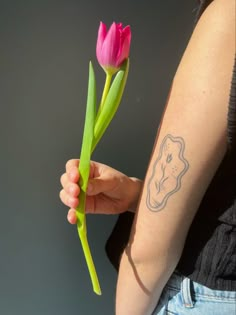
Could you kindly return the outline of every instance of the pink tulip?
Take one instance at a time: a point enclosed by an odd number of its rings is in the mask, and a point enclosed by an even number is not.
[[[111,26],[108,32],[105,24],[101,22],[100,23],[98,34],[96,50],[96,53],[99,64],[103,67],[105,71],[111,73],[109,74],[114,74],[120,67],[124,61],[128,58],[130,49],[131,34],[130,25],[123,28],[121,23],[117,24],[114,22]]]

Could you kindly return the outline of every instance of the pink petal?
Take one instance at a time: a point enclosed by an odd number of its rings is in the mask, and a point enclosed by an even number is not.
[[[119,29],[116,24],[117,23],[113,23],[108,31],[108,32],[102,46],[101,55],[101,64],[104,66],[113,66],[113,68],[116,64],[117,56],[120,46],[120,34]]]
[[[122,27],[123,29],[122,24],[122,23],[117,23],[117,28],[122,31]]]
[[[100,26],[99,27],[97,39],[96,52],[97,58],[100,64],[100,62],[102,49],[103,43],[105,39],[107,34],[107,30],[106,25],[102,22],[100,22]]]
[[[120,48],[118,53],[117,56],[116,67],[118,67],[122,64],[124,60],[128,58],[130,50],[131,34],[130,26],[126,26],[122,31],[121,38]]]

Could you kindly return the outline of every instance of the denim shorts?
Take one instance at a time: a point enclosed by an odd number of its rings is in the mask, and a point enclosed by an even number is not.
[[[169,280],[166,285],[159,300],[158,304],[152,315],[236,315],[236,291],[227,291],[213,290],[208,288],[193,281],[188,278],[184,277],[178,273],[174,273]]]

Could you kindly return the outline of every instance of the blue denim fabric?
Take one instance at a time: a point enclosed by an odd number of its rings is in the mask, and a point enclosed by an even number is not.
[[[168,282],[164,289],[160,299],[156,308],[152,315],[236,315],[236,292],[230,291],[224,291],[214,290],[210,289],[191,280],[177,273],[174,273]]]

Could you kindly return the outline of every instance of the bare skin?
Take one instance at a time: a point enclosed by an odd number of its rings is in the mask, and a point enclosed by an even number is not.
[[[189,167],[187,160],[183,156],[185,144],[183,139],[180,137],[174,137],[171,135],[167,135],[162,142],[159,155],[154,164],[152,174],[148,182],[147,189],[147,198],[146,202],[149,209],[153,211],[158,211],[162,210],[165,206],[169,198],[178,191],[181,187],[181,180],[183,176],[187,171]]]
[[[142,188],[142,181],[133,177],[129,177],[122,173],[104,164],[92,161],[91,164],[90,175],[90,179],[88,184],[86,204],[86,212],[89,213],[112,214],[118,214],[127,211],[135,211],[140,193]],[[61,177],[61,183],[63,188],[60,192],[60,198],[63,203],[70,208],[67,215],[68,222],[74,225],[77,221],[75,210],[79,203],[79,197],[80,189],[78,184],[79,176],[78,170],[79,160],[77,159],[71,159],[66,164],[66,172]]]

